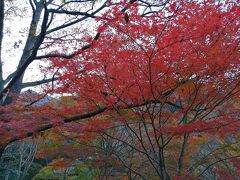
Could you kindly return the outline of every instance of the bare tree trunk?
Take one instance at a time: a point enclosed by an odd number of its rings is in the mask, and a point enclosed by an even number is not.
[[[34,46],[38,38],[37,35],[37,27],[39,23],[40,17],[43,9],[43,5],[40,0],[40,2],[38,3],[36,3],[36,8],[34,13],[33,14],[32,20],[30,26],[28,37],[22,54],[21,58],[18,65],[17,69],[21,68],[21,67],[26,61],[31,54],[33,49],[37,47],[34,47]],[[20,93],[20,92],[22,88],[21,86],[24,74],[23,72],[23,74],[14,85],[11,91],[15,93]]]
[[[184,133],[184,137],[182,145],[181,150],[178,161],[178,165],[176,175],[178,176],[182,175],[181,174],[183,163],[183,158],[185,154],[187,144],[188,138],[188,134],[186,133]]]
[[[43,11],[43,5],[41,1],[40,1],[36,3],[35,2],[36,8],[34,10],[30,27],[27,40],[21,57],[19,63],[17,67],[17,69],[21,69],[21,68],[23,65],[29,58],[32,54],[33,50],[37,52],[39,47],[36,47],[36,40],[37,42],[39,38],[37,35],[37,28],[39,24],[42,11]],[[10,92],[15,93],[13,94],[18,94],[21,92],[22,88],[23,79],[25,71],[22,74],[14,84],[10,90]],[[10,104],[12,101],[13,100],[9,97],[7,97],[4,103],[5,104]]]
[[[0,3],[0,90],[4,89],[3,88],[3,80],[2,65],[2,45],[3,35],[4,19],[4,0],[1,0]]]

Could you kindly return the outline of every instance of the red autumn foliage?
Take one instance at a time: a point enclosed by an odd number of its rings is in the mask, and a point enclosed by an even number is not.
[[[88,48],[78,50],[72,59],[56,58],[51,58],[51,68],[58,69],[56,75],[58,79],[56,87],[45,91],[58,94],[69,94],[73,97],[68,104],[63,101],[47,104],[43,107],[28,107],[30,114],[23,114],[26,108],[15,111],[18,117],[24,117],[20,120],[16,120],[12,115],[8,125],[12,128],[5,134],[6,124],[1,125],[0,131],[5,139],[11,138],[13,133],[19,133],[20,137],[26,133],[49,123],[53,126],[63,124],[63,119],[101,109],[104,109],[91,119],[80,123],[70,123],[61,128],[66,132],[71,132],[70,137],[88,141],[92,140],[100,133],[105,133],[109,129],[122,124],[134,132],[142,147],[138,144],[136,149],[145,156],[161,178],[170,178],[173,169],[157,169],[158,165],[164,162],[155,160],[155,156],[164,159],[166,155],[154,154],[157,148],[160,153],[176,137],[175,143],[183,142],[182,151],[178,153],[177,176],[183,175],[182,168],[185,148],[185,141],[191,141],[190,135],[197,132],[204,136],[208,134],[215,134],[234,133],[239,130],[240,123],[239,118],[239,106],[235,106],[239,100],[239,74],[240,70],[239,51],[239,7],[234,3],[229,2],[225,4],[218,3],[214,1],[192,2],[180,1],[170,1],[170,5],[161,10],[152,13],[148,16],[140,16],[137,2],[128,6],[126,19],[126,12],[119,11],[126,2],[106,11],[102,18],[97,19],[100,24],[97,30],[98,38],[84,37],[90,44]],[[112,138],[121,142],[119,131]],[[128,109],[127,116],[120,111]],[[146,147],[150,149],[152,154],[144,151]],[[135,127],[134,123],[139,123]],[[20,126],[23,134],[19,130]]]
[[[236,117],[239,112],[238,108],[231,105],[239,100],[239,41],[238,30],[239,10],[235,5],[229,3],[225,11],[222,4],[217,4],[212,1],[187,3],[180,1],[173,3],[163,11],[158,11],[146,17],[141,17],[138,12],[138,6],[136,2],[128,8],[129,23],[124,19],[125,14],[119,11],[120,7],[116,6],[105,13],[106,20],[98,20],[102,23],[98,29],[100,35],[97,40],[92,40],[90,48],[77,55],[72,60],[55,58],[51,59],[53,67],[61,69],[58,73],[61,82],[56,89],[55,93],[67,93],[76,95],[75,99],[77,104],[70,107],[63,107],[62,112],[68,114],[74,114],[84,107],[91,109],[99,107],[106,107],[113,110],[146,104],[151,101],[170,105],[180,110],[169,115],[179,124],[172,127],[178,133],[216,129],[223,127],[233,131],[237,130],[239,123]],[[176,117],[187,113],[198,116],[190,123],[182,124]]]

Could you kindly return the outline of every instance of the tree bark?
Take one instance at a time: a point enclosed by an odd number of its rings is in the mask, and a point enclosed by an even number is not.
[[[32,20],[31,22],[27,40],[21,57],[19,63],[17,67],[17,70],[13,77],[8,85],[11,93],[18,94],[20,93],[23,87],[22,84],[25,71],[29,64],[33,61],[42,42],[38,42],[39,40],[43,41],[43,38],[40,37],[41,33],[37,36],[37,27],[40,21],[41,14],[43,10],[44,6],[43,5],[40,0],[40,2],[36,3],[36,8],[33,13]],[[7,97],[4,103],[3,102],[4,105],[9,104],[13,101],[11,97]],[[13,83],[12,84],[13,79],[15,79]],[[9,85],[14,84],[11,86]],[[42,28],[43,24],[41,27]]]
[[[3,36],[4,20],[4,0],[1,0],[0,3],[0,90],[4,89],[3,88],[3,80],[2,65],[2,44]]]
[[[43,5],[39,3],[36,4],[36,9],[34,13],[33,14],[32,20],[30,26],[28,37],[22,54],[21,58],[18,65],[17,69],[20,69],[22,66],[26,61],[31,54],[34,48],[38,48],[40,47],[35,47],[35,44],[38,38],[37,33],[37,27],[39,23],[40,17],[43,9]],[[11,92],[16,93],[20,93],[20,92],[22,88],[22,82],[24,74],[25,73],[23,73],[16,83],[15,83],[11,89]]]

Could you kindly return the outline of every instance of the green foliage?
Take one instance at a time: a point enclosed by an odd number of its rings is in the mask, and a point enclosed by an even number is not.
[[[88,167],[84,164],[81,164],[77,166],[72,169],[68,177],[68,180],[90,180],[94,179],[94,178],[96,175],[96,173],[94,169]]]
[[[43,168],[36,174],[32,180],[40,180],[57,179],[61,179],[64,177],[68,179],[66,180],[93,180],[96,175],[96,171],[85,164],[83,163],[80,164],[75,166],[68,169],[68,172],[66,169],[60,170],[53,170],[55,169],[51,166],[47,166]]]
[[[27,174],[24,179],[25,180],[31,180],[41,169],[42,167],[43,166],[37,163],[32,163],[29,169]]]
[[[2,157],[2,160],[0,166],[0,179],[1,179],[17,180],[18,179],[18,175],[19,173],[21,174],[23,173],[18,171],[19,167],[19,154],[15,154],[10,151],[11,152],[5,152]],[[26,177],[25,179],[27,179]]]
[[[44,180],[51,179],[55,179],[59,178],[54,172],[52,167],[48,166],[43,168],[38,172],[40,173],[36,174],[32,180]]]

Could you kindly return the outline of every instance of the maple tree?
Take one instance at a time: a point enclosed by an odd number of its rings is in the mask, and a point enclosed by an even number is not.
[[[55,75],[58,79],[49,86],[45,86],[45,92],[51,94],[69,94],[70,97],[56,103],[52,102],[40,107],[27,106],[23,108],[21,100],[11,105],[15,112],[9,107],[3,107],[5,119],[9,108],[10,114],[11,130],[1,130],[6,143],[9,143],[59,125],[63,135],[69,138],[76,139],[79,143],[87,144],[109,140],[120,145],[124,149],[120,152],[113,151],[107,153],[112,162],[116,160],[136,177],[145,179],[150,178],[170,179],[180,177],[201,176],[213,165],[217,174],[227,177],[238,176],[239,151],[230,144],[235,144],[234,138],[227,144],[213,150],[220,158],[200,161],[191,166],[192,156],[197,154],[201,144],[209,143],[206,137],[218,140],[219,144],[230,136],[239,133],[239,64],[239,9],[236,2],[232,1],[217,2],[213,1],[190,1],[169,1],[160,9],[141,15],[138,1],[129,3],[126,9],[126,0],[105,11],[101,18],[95,19],[100,23],[95,38],[87,35],[81,39],[88,44],[69,56],[56,52],[48,56],[51,66],[47,68],[47,72],[55,71]],[[222,162],[230,162],[233,170],[229,176],[225,168],[217,165]],[[104,154],[107,150],[101,149],[98,155],[103,156],[106,162]],[[61,159],[56,161],[54,165],[64,164]],[[37,127],[35,121],[30,117],[37,118]],[[22,127],[22,131],[19,131],[18,127]],[[197,169],[198,165],[204,168]],[[87,119],[84,121],[77,121],[81,119]],[[206,167],[201,165],[209,163]],[[221,152],[225,150],[229,153]],[[127,152],[132,152],[131,156]],[[233,148],[233,151],[227,150]],[[27,109],[28,113],[24,113]]]
[[[71,52],[77,46],[84,44],[77,39],[85,34],[76,33],[82,28],[83,24],[90,23],[95,17],[100,17],[102,12],[106,9],[117,4],[112,4],[108,3],[108,0],[104,1],[91,0],[77,1],[45,0],[15,0],[13,1],[5,0],[0,1],[0,94],[1,116],[0,124],[1,130],[1,140],[0,151],[0,155],[8,143],[3,134],[2,129],[9,131],[15,128],[13,122],[7,123],[9,118],[15,116],[13,110],[11,115],[11,107],[14,107],[15,101],[23,89],[34,87],[40,89],[39,85],[51,82],[57,79],[50,72],[43,74],[36,71],[43,65],[45,67],[46,63],[43,59],[52,55],[48,53],[56,48],[66,54]],[[94,29],[95,24],[92,23],[88,30]],[[63,47],[62,41],[67,47]],[[39,96],[38,99],[40,99],[44,96]],[[38,66],[33,71],[32,68]],[[27,102],[31,101],[31,96]],[[13,132],[11,137],[15,136]],[[18,24],[16,27],[13,25]],[[61,22],[57,20],[61,19]],[[6,111],[9,113],[4,113]]]

